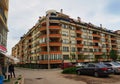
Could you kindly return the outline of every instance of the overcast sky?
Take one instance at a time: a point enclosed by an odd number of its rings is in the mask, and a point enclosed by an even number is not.
[[[9,31],[8,36],[8,43],[7,45],[8,53],[11,54],[11,49],[20,39],[20,37],[24,35],[28,30],[34,26],[37,21],[40,15],[41,16],[45,16],[46,11],[49,10],[53,9],[57,11],[60,11],[60,9],[63,9],[63,13],[67,14],[68,15],[72,18],[77,19],[78,16],[82,18],[80,19],[85,22],[90,22],[98,26],[101,24],[108,29],[113,30],[119,30],[120,28],[120,0],[9,0],[9,7],[8,24]]]

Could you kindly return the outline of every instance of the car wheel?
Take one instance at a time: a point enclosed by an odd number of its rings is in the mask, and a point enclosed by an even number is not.
[[[81,72],[79,71],[76,72],[78,73],[76,74],[81,75]]]
[[[95,77],[99,77],[99,75],[96,71],[94,74]]]

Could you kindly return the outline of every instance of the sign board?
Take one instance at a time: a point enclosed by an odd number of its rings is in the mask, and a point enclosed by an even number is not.
[[[7,52],[7,50],[4,46],[0,45],[0,52]]]

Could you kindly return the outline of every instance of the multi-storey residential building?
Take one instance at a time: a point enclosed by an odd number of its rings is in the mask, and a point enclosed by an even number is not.
[[[39,65],[39,67],[43,68],[58,67],[59,64],[63,62],[75,62],[88,61],[92,61],[96,58],[100,58],[104,53],[108,58],[109,56],[110,50],[114,49],[112,50],[120,51],[120,42],[120,34],[117,33],[106,29],[101,26],[96,26],[91,23],[82,22],[79,16],[76,20],[72,18],[71,18],[67,15],[62,13],[62,9],[61,12],[58,12],[54,10],[50,10],[46,12],[46,16],[42,17],[41,16],[35,26],[28,31],[25,35],[21,37],[21,39],[12,49],[12,54],[13,56],[17,56],[21,61],[20,62],[21,64],[25,63],[30,64],[35,64]],[[120,55],[120,52],[117,53]]]
[[[7,25],[8,11],[8,4],[9,0],[0,0],[0,60],[1,62],[0,63],[5,63],[3,62],[4,60],[4,54],[1,54],[7,52],[6,45],[7,47],[7,35],[8,29]]]

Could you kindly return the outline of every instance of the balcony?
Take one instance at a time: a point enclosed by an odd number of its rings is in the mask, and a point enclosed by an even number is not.
[[[80,37],[77,37],[76,40],[84,40]]]
[[[58,30],[62,28],[59,26],[49,26],[49,29],[58,29]]]
[[[47,36],[47,35],[41,35],[40,38],[48,37]]]
[[[94,38],[95,37],[99,37],[100,39],[101,36],[97,34],[92,34]]]
[[[83,44],[78,44],[75,46],[82,48],[83,46]]]
[[[111,38],[111,40],[116,40],[116,38]]]
[[[98,44],[99,40],[95,39],[97,40],[93,40],[94,44],[96,41]]]
[[[119,50],[116,48],[111,48],[114,50]]]
[[[46,51],[41,51],[40,54],[48,54],[48,52]]]
[[[99,46],[93,46],[93,48],[99,48]]]
[[[49,60],[49,63],[52,64],[57,64],[58,62],[58,64],[62,63],[62,60]],[[42,60],[38,62],[41,64],[48,64],[48,60]]]
[[[105,44],[109,44],[109,42],[105,42]]]
[[[45,31],[46,29],[46,27],[43,27],[38,29],[41,31]]]
[[[50,51],[50,54],[62,54],[62,51],[58,50],[60,51]]]
[[[40,47],[44,47],[48,45],[46,43],[42,43],[41,42]]]
[[[59,38],[61,37],[61,34],[49,34],[49,37],[56,38],[56,37]]]
[[[100,52],[94,52],[94,55],[102,55],[104,53]]]
[[[106,50],[110,50],[110,48],[106,48]]]
[[[60,42],[51,42],[50,41],[49,46],[62,46],[62,43]]]
[[[76,54],[83,54],[85,52],[81,51],[77,51]]]
[[[82,34],[82,31],[78,30],[76,30],[76,33]]]
[[[111,43],[111,45],[117,45],[117,43]]]

